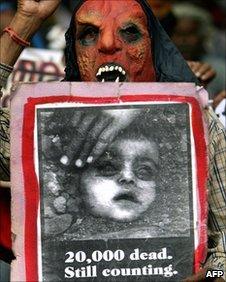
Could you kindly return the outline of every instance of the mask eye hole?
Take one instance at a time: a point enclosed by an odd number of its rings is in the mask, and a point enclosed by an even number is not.
[[[90,25],[89,26],[85,26],[78,34],[77,36],[77,40],[79,40],[82,45],[87,46],[94,45],[96,43],[99,33],[99,29],[97,27]]]
[[[127,26],[120,30],[120,34],[124,41],[128,42],[129,43],[133,43],[139,40],[142,36],[142,35],[138,27],[134,24],[129,24],[131,25]]]

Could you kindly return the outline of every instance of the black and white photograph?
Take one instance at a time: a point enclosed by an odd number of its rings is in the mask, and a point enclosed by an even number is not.
[[[111,105],[84,105],[72,104],[68,106],[63,104],[53,107],[41,107],[37,109],[37,158],[40,188],[40,258],[39,273],[44,281],[133,281],[138,278],[142,281],[178,281],[192,273],[194,245],[194,217],[193,194],[192,149],[189,106],[184,103],[146,103]]]

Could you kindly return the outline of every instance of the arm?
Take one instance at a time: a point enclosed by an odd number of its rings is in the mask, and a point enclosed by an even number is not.
[[[39,28],[43,21],[53,13],[56,9],[60,3],[60,0],[41,0],[37,1],[33,0],[18,0],[18,8],[16,13],[9,25],[17,34],[21,38],[28,41]],[[0,109],[1,113],[0,120],[0,148],[1,152],[0,157],[0,180],[5,180],[6,176],[6,170],[8,174],[9,168],[9,109]],[[0,39],[1,52],[0,53],[0,63],[10,66],[13,66],[18,58],[23,49],[23,47],[16,43],[11,38],[8,33],[3,33]],[[1,79],[0,91],[4,84],[4,80]],[[4,184],[4,187],[6,183],[0,182],[0,189]],[[9,177],[7,174],[7,181]],[[0,93],[0,99],[1,97],[1,91]],[[11,73],[9,71],[8,75]],[[7,127],[4,126],[7,124]]]
[[[14,17],[9,26],[17,33],[17,35],[25,40],[29,41],[30,39],[39,28],[44,20],[52,14],[56,9],[60,3],[60,0],[41,0],[37,1],[33,0],[18,0],[18,8],[16,13]],[[23,47],[14,42],[7,33],[3,33],[0,40],[1,49],[0,58],[0,62],[8,65],[13,66],[18,58],[23,49]]]

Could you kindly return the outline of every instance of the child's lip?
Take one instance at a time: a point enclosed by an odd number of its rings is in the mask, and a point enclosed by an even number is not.
[[[134,193],[128,192],[124,192],[119,194],[112,199],[115,201],[128,201],[136,203],[139,203],[139,201]]]

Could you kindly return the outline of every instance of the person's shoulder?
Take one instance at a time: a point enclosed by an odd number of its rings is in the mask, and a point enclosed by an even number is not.
[[[205,115],[208,125],[208,136],[209,150],[210,156],[214,157],[217,152],[220,153],[226,153],[226,131],[224,127],[215,113],[211,107],[209,107],[204,110]]]

